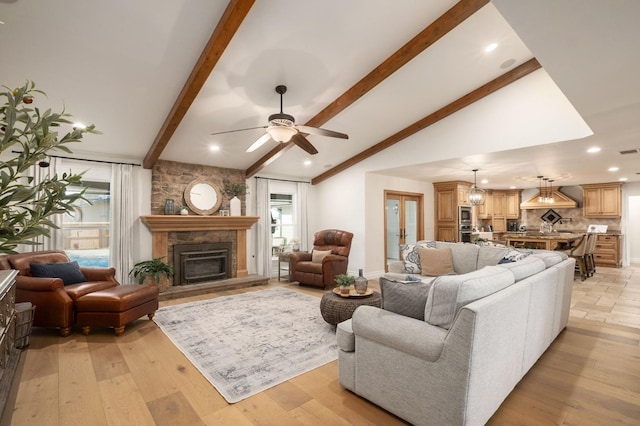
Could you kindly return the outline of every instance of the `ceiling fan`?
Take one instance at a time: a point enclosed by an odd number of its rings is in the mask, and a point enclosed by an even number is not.
[[[283,85],[279,85],[274,89],[280,96],[280,112],[269,116],[269,125],[214,133],[210,135],[216,135],[262,128],[266,129],[265,133],[247,148],[246,152],[251,152],[257,149],[271,139],[282,143],[291,141],[298,146],[310,154],[313,155],[318,153],[317,149],[307,140],[306,135],[317,135],[344,139],[348,139],[348,135],[343,133],[314,127],[299,125],[295,125],[295,118],[288,114],[283,113],[283,94],[287,92],[287,87]]]

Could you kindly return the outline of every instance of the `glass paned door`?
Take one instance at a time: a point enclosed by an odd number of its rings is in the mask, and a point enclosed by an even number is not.
[[[385,270],[389,270],[387,266],[390,261],[400,260],[400,251],[399,246],[402,244],[411,244],[423,238],[422,208],[423,198],[422,194],[405,193],[401,193],[385,191],[385,254],[387,261],[385,266]]]

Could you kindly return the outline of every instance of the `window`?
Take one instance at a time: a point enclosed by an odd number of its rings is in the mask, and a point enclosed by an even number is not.
[[[271,228],[274,249],[278,248],[282,250],[289,247],[296,234],[297,225],[295,218],[295,212],[292,194],[283,194],[274,193],[270,194]]]
[[[67,214],[62,215],[62,244],[70,259],[77,261],[81,266],[92,267],[106,267],[110,265],[109,253],[110,203],[110,167],[103,167],[92,165],[90,170],[85,173],[81,186],[68,186],[67,191],[80,191],[86,187],[85,197],[88,201],[78,201],[78,210],[71,215]],[[83,166],[72,165],[72,169]]]

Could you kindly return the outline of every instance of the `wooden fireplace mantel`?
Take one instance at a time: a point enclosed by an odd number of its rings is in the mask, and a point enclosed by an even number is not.
[[[146,216],[141,216],[141,220],[148,228],[152,234],[152,258],[168,256],[168,232],[175,232],[235,230],[237,238],[236,259],[237,266],[236,273],[236,277],[243,277],[248,275],[246,251],[247,250],[246,239],[246,231],[259,220],[259,217],[253,216],[193,216],[171,215],[150,215]]]

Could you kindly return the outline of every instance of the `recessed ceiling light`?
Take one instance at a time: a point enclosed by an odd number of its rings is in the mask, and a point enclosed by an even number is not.
[[[588,149],[587,150],[588,153],[596,153],[601,151],[601,148],[597,147],[593,146],[595,147],[592,147]]]
[[[619,170],[619,167],[613,166],[609,168],[608,171],[611,172],[615,172]]]
[[[303,164],[306,166],[308,166],[312,164],[311,160],[305,160]]]
[[[491,43],[485,48],[485,52],[488,53],[494,50],[498,47],[498,44],[496,43]]]
[[[622,181],[623,181],[623,182],[628,180],[628,178],[624,177],[622,177],[617,180]]]
[[[490,182],[486,179],[482,179],[481,182],[482,184],[486,184]]]
[[[87,128],[85,127],[87,126],[80,122],[75,122],[77,123],[73,123],[73,128],[76,129],[82,129],[80,130]]]
[[[516,186],[510,186],[510,189],[516,189]]]
[[[220,147],[217,145],[211,145],[210,147],[209,145],[209,150],[215,152],[220,151]]]

